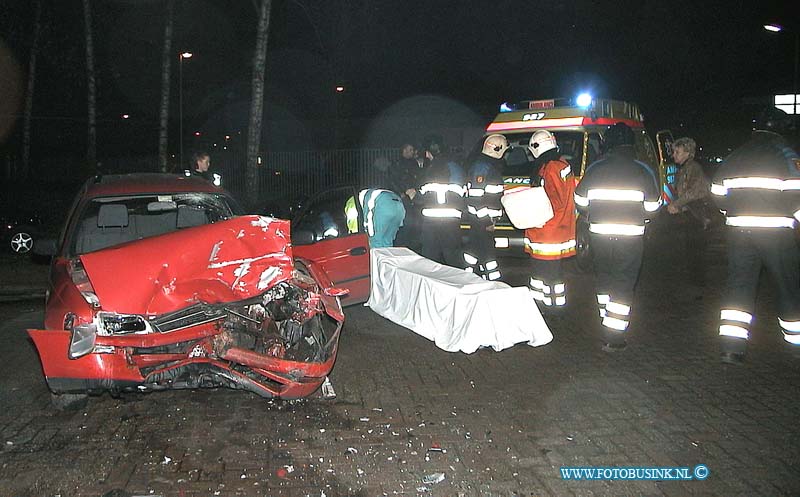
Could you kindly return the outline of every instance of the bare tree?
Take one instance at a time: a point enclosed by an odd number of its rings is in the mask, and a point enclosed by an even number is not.
[[[97,164],[96,123],[96,79],[94,63],[93,37],[91,7],[91,0],[83,0],[83,9],[85,29],[86,66],[87,76],[87,91],[88,89],[87,102],[88,115],[87,124],[87,160],[90,173],[95,173],[97,169]]]
[[[258,157],[260,150],[264,93],[264,80],[265,76],[267,47],[271,6],[271,0],[260,0],[256,45],[253,61],[252,94],[248,133],[246,168],[246,201],[249,207],[255,206],[258,200],[259,191],[258,170]]]
[[[162,172],[167,172],[168,138],[168,127],[170,89],[172,50],[174,0],[167,0],[162,59],[162,74],[161,91],[160,114],[159,143],[159,167]]]
[[[31,125],[33,105],[33,98],[35,85],[37,58],[39,47],[39,40],[41,29],[42,1],[38,0],[35,7],[33,32],[28,72],[27,90],[25,98],[23,133],[22,168],[21,175],[23,179],[27,178],[30,170]]]

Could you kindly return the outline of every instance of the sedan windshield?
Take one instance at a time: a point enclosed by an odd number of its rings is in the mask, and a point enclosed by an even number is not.
[[[178,194],[137,195],[95,198],[85,204],[73,228],[73,233],[69,241],[70,253],[78,255],[104,249],[123,243],[161,235],[181,229],[204,225],[231,218],[235,215],[235,208],[230,200],[223,195],[208,193],[182,193]]]

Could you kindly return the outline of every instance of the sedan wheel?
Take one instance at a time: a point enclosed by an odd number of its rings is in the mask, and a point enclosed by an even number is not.
[[[14,233],[11,239],[11,247],[12,251],[19,254],[23,254],[28,252],[32,249],[33,245],[33,237],[29,233],[25,232],[18,232]]]

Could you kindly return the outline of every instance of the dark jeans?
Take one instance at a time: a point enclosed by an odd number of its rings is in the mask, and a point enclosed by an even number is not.
[[[715,218],[719,218],[720,214],[706,199],[691,201],[686,206],[688,215],[693,218],[696,222],[700,224],[701,228],[706,228],[713,222]]]
[[[685,264],[684,266],[690,283],[698,287],[703,287],[705,284],[705,275],[706,269],[705,256],[707,240],[705,228],[706,224],[703,218],[699,218],[689,213],[685,214],[681,214],[681,226],[683,230],[684,238],[684,252],[683,256]]]

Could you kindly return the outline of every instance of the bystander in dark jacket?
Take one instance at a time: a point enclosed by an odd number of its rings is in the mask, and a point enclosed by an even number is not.
[[[405,143],[401,149],[401,157],[389,168],[389,188],[400,196],[406,213],[404,224],[400,229],[395,240],[395,245],[409,248],[417,252],[421,252],[421,239],[420,234],[422,219],[417,187],[420,185],[423,172],[422,161],[417,158],[417,150],[411,143]]]
[[[203,178],[217,186],[221,186],[222,178],[220,174],[210,171],[211,162],[209,153],[205,151],[195,151],[192,155],[191,169],[184,170],[184,174],[187,176],[198,176]]]

